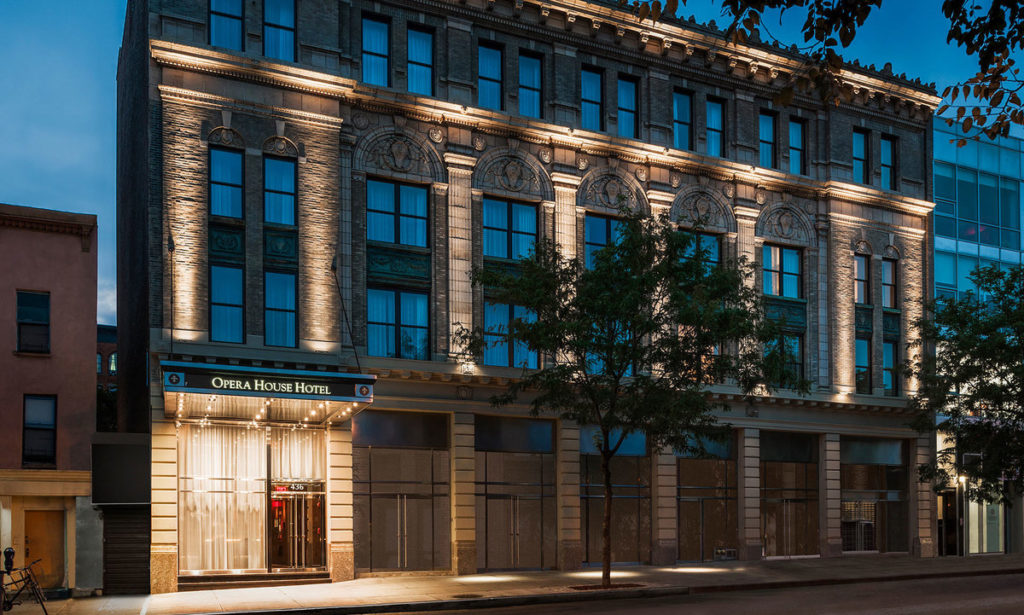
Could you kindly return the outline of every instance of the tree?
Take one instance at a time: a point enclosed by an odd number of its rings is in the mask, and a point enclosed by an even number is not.
[[[917,322],[923,359],[911,372],[919,381],[919,388],[911,403],[916,413],[916,426],[924,433],[942,432],[950,436],[953,446],[939,450],[936,461],[921,467],[922,478],[937,481],[941,486],[965,475],[968,495],[974,499],[988,501],[1010,498],[1024,486],[1024,475],[1019,471],[1024,465],[1024,268],[1018,266],[1007,271],[991,265],[977,270],[970,275],[978,290],[957,298],[949,298],[934,302],[930,309],[934,314]]]
[[[530,257],[509,268],[486,268],[474,271],[473,282],[483,286],[490,302],[525,308],[530,315],[514,319],[506,331],[461,330],[458,340],[478,356],[498,332],[544,357],[539,369],[524,371],[491,401],[500,406],[526,397],[534,414],[551,413],[580,424],[596,426],[604,488],[602,585],[610,586],[612,490],[610,464],[628,433],[643,433],[652,448],[670,447],[695,453],[703,450],[702,439],[721,437],[726,430],[716,422],[712,412],[728,408],[708,395],[709,388],[721,384],[741,396],[769,383],[796,387],[802,383],[786,370],[787,352],[778,325],[766,318],[761,298],[748,283],[753,268],[743,260],[713,265],[710,252],[694,232],[681,232],[666,219],[623,210],[615,241],[587,257],[588,263],[563,256],[552,242],[538,242]]]
[[[937,110],[940,115],[953,111],[953,116],[944,118],[948,125],[959,123],[963,132],[976,138],[983,134],[990,138],[1007,135],[1011,124],[1024,126],[1024,80],[1013,56],[1024,49],[1024,4],[1018,0],[993,0],[983,3],[972,0],[943,0],[942,11],[950,25],[947,42],[954,42],[968,54],[978,56],[978,70],[976,74],[944,88],[942,95],[946,104]],[[810,59],[801,74],[796,75],[778,94],[779,103],[787,104],[796,92],[814,90],[824,101],[836,104],[852,97],[853,88],[842,79],[842,70],[845,64],[839,50],[848,47],[873,10],[882,6],[882,0],[721,0],[723,14],[732,20],[725,33],[731,41],[742,43],[763,33],[770,39],[775,40],[762,25],[766,11],[778,11],[780,15],[793,8],[807,12],[802,28],[805,46],[801,49]],[[620,4],[630,4],[640,21],[649,18],[656,21],[664,15],[675,15],[680,0],[620,0]]]

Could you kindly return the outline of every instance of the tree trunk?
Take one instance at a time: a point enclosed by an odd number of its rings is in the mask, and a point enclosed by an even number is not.
[[[612,486],[610,466],[611,456],[610,451],[602,450],[602,469],[604,484],[604,504],[602,534],[602,586],[606,588],[611,585],[611,525],[612,503]]]

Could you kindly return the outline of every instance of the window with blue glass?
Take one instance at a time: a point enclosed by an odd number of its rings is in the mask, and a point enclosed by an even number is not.
[[[897,142],[895,137],[888,135],[883,135],[880,139],[880,147],[879,156],[881,180],[882,187],[889,190],[893,190],[897,189],[896,174],[897,150]]]
[[[693,238],[692,242],[688,244],[684,250],[684,258],[688,259],[699,258],[706,266],[709,269],[720,264],[720,238],[716,235],[704,233],[696,233]]]
[[[768,295],[792,298],[802,298],[802,284],[801,249],[765,244],[762,251],[763,289],[764,294]]]
[[[264,289],[265,307],[264,311],[265,345],[274,346],[295,347],[297,343],[296,292],[296,274],[289,272],[266,271]]]
[[[367,240],[419,247],[428,247],[427,191],[425,187],[378,180],[367,180]]]
[[[243,343],[244,289],[243,278],[243,269],[237,266],[221,265],[211,265],[210,270],[210,341],[222,342]]]
[[[885,341],[883,344],[883,361],[882,370],[884,394],[888,396],[894,396],[898,394],[897,361],[897,354],[898,343],[894,341]]]
[[[386,88],[390,85],[389,43],[389,22],[379,18],[369,17],[364,17],[362,21],[362,78],[365,83]]]
[[[542,117],[542,58],[533,54],[519,53],[519,115],[536,118]]]
[[[498,110],[503,109],[503,79],[502,50],[495,46],[480,44],[478,48],[478,89],[477,94],[479,107]]]
[[[295,159],[264,156],[264,221],[268,223],[287,225],[295,225],[296,215],[296,177],[297,167]]]
[[[264,55],[271,58],[287,61],[295,61],[295,0],[264,0],[264,16],[263,31]]]
[[[483,198],[483,228],[484,240],[483,253],[485,257],[505,258],[518,260],[528,257],[535,243],[537,231],[537,208],[533,205],[489,198]]]
[[[427,293],[392,289],[369,288],[367,292],[368,302],[367,321],[368,353],[372,356],[392,357],[425,360],[429,358],[429,323],[428,297]]]
[[[619,77],[617,87],[617,116],[618,136],[625,138],[636,138],[639,132],[638,111],[638,83],[634,78]]]
[[[870,304],[870,278],[869,274],[870,268],[870,256],[863,254],[856,254],[854,257],[854,276],[855,304]]]
[[[234,50],[242,51],[243,35],[243,0],[210,0],[209,25],[209,36],[211,45]]]
[[[854,129],[852,135],[853,139],[852,146],[852,165],[853,181],[865,184],[869,184],[869,170],[867,153],[868,151],[868,133],[860,129]]]
[[[805,152],[804,129],[804,122],[800,120],[790,120],[789,125],[789,170],[791,174],[802,175],[806,173],[805,168]]]
[[[430,31],[413,28],[409,28],[407,32],[407,42],[408,64],[407,68],[408,92],[429,96],[433,96],[433,35]]]
[[[708,99],[706,103],[706,152],[709,156],[724,157],[724,103],[716,99]]]
[[[857,337],[855,340],[855,374],[856,392],[862,394],[871,394],[871,341],[869,337]]]
[[[673,144],[676,149],[685,150],[692,150],[692,94],[678,90],[673,92]]]
[[[603,131],[603,74],[599,69],[583,68],[581,72],[581,127],[586,130],[597,131]]]
[[[210,214],[216,216],[239,218],[243,217],[243,153],[239,150],[216,148],[210,148],[209,154],[210,174]]]
[[[586,214],[585,219],[584,237],[586,266],[591,269],[595,263],[595,254],[602,248],[610,244],[617,242],[621,224],[620,220],[611,217],[591,214]]]
[[[770,168],[775,168],[776,164],[776,132],[775,128],[776,118],[773,113],[762,111],[759,115],[758,131],[759,139],[759,163],[761,167]]]
[[[894,259],[883,259],[882,264],[882,306],[886,308],[898,308],[897,302],[898,298],[897,289],[897,263],[899,262]]]
[[[483,357],[484,365],[538,368],[538,353],[530,350],[525,343],[510,338],[509,331],[510,323],[516,320],[533,323],[535,315],[529,310],[520,306],[488,302],[484,303],[484,325],[486,346]]]
[[[792,333],[783,335],[781,341],[783,345],[784,359],[784,363],[783,367],[788,375],[792,378],[799,380],[804,378],[803,335]],[[766,353],[774,350],[780,342],[774,341],[768,343],[765,347]]]

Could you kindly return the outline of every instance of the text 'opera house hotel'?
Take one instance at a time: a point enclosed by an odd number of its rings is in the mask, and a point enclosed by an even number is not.
[[[929,288],[933,87],[872,67],[851,66],[844,74],[856,95],[837,107],[799,94],[788,107],[772,101],[805,60],[797,52],[758,42],[731,46],[714,27],[671,19],[640,23],[615,1],[543,0],[131,0],[119,59],[118,222],[122,414],[135,431],[136,460],[152,470],[121,518],[148,532],[149,581],[155,593],[238,582],[340,580],[384,572],[465,574],[497,569],[573,569],[599,562],[602,497],[591,429],[514,407],[493,409],[488,398],[542,358],[501,337],[502,327],[519,308],[496,303],[468,277],[473,268],[513,262],[541,238],[554,238],[567,256],[581,256],[610,241],[618,201],[686,224],[703,215],[714,259],[748,258],[760,268],[755,283],[785,322],[811,395],[783,391],[750,404],[723,387],[735,436],[711,458],[685,458],[631,436],[614,462],[613,559],[624,564],[894,552],[934,555],[934,500],[912,470],[933,454],[934,442],[907,429],[906,397],[916,386],[899,371]],[[491,327],[498,343],[478,357],[468,357],[451,339],[459,325]]]

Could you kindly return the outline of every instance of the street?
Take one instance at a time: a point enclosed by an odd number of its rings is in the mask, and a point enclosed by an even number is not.
[[[547,614],[571,615],[575,614],[598,615],[616,613],[711,615],[755,613],[759,615],[820,614],[841,614],[904,615],[917,613],[969,615],[1024,613],[1024,574],[919,580],[913,581],[836,585],[764,591],[736,591],[661,598],[571,603],[546,606],[523,606],[488,610],[460,611],[456,613],[491,613],[496,615]]]

